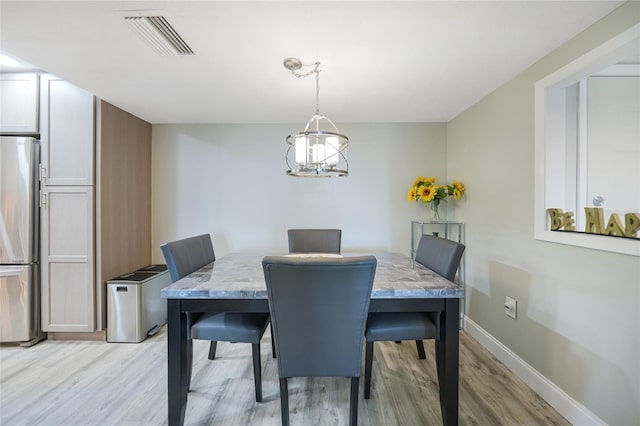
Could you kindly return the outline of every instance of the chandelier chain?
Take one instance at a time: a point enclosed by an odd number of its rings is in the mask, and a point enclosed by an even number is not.
[[[314,73],[316,77],[316,115],[319,115],[319,73],[322,71],[318,68],[320,67],[320,62],[315,62],[314,64],[300,65],[303,66],[309,66],[313,65],[315,67],[311,71],[304,73],[298,73],[296,69],[291,69],[292,74],[297,78],[306,77]]]
[[[298,73],[297,70],[293,69],[291,71],[294,76],[298,78],[305,77],[306,77],[314,73],[318,73],[322,70],[319,69],[320,63],[321,62],[315,62],[314,64],[310,64],[300,65],[303,66],[314,66],[314,68],[310,71],[306,73]]]
[[[319,115],[319,75],[320,71],[316,69],[316,111],[316,115]]]

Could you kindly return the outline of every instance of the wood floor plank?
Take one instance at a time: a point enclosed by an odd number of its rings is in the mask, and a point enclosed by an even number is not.
[[[100,426],[107,425],[146,426],[165,425],[167,421],[167,356],[166,329],[138,344],[126,344],[89,341],[46,341],[30,348],[0,346],[0,425],[5,426]],[[250,344],[219,343],[215,361],[207,360],[208,342],[195,341],[192,388],[189,394],[185,425],[241,425],[276,426],[280,424],[280,403],[276,361],[271,356],[270,335],[266,334],[262,344],[263,403],[255,403]],[[384,342],[375,344],[371,399],[363,400],[362,378],[359,405],[359,424],[365,426],[410,426],[442,423],[439,403],[433,341],[425,341],[427,360],[418,360],[414,342]],[[569,423],[466,333],[461,332],[460,367],[460,425],[565,425]],[[348,423],[350,381],[346,378],[294,378],[289,381],[291,424],[309,426],[343,425]]]

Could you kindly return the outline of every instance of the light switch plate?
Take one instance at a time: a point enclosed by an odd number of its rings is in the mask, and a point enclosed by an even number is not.
[[[508,296],[506,296],[504,306],[506,315],[514,319],[517,319],[517,301],[514,299]]]

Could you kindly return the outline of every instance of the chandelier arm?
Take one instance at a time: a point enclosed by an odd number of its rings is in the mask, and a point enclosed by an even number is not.
[[[332,127],[337,131],[335,132],[339,134],[340,132],[339,130],[332,120],[331,120],[325,116],[321,116],[320,118],[325,120],[329,123],[330,123]],[[347,139],[348,141],[348,138]]]

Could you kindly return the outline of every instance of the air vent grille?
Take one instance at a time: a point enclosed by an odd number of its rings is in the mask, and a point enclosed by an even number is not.
[[[137,16],[135,17],[125,17],[124,19],[130,26],[137,33],[158,52],[164,55],[194,55],[193,51],[166,19],[162,16]]]

